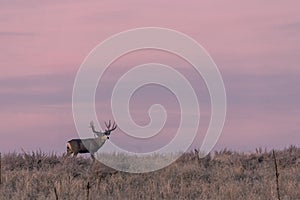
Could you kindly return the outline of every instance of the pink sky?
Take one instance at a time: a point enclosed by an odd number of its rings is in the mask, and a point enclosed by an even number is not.
[[[253,150],[257,147],[283,148],[292,144],[300,146],[300,130],[299,126],[300,112],[300,4],[297,0],[280,2],[255,0],[246,2],[234,1],[191,1],[187,4],[180,1],[153,1],[149,2],[135,1],[118,2],[93,0],[87,1],[42,1],[0,0],[0,125],[1,129],[0,151],[5,152],[23,149],[29,151],[38,149],[62,153],[65,149],[65,141],[78,136],[75,130],[71,108],[73,83],[77,71],[83,60],[94,47],[108,37],[121,31],[133,28],[151,26],[170,28],[184,33],[192,37],[205,47],[216,63],[223,76],[227,92],[228,106],[227,121],[216,149],[226,148],[245,151]],[[155,51],[136,52],[120,59],[113,64],[108,72],[105,86],[100,84],[97,96],[97,109],[99,120],[111,119],[108,96],[114,80],[133,65],[149,62],[159,62],[173,65],[186,75],[193,85],[203,84],[196,91],[201,100],[200,106],[204,114],[199,139],[194,143],[195,147],[201,144],[202,133],[207,128],[209,113],[209,97],[201,79],[194,76],[190,65],[173,56]],[[133,116],[140,124],[147,124],[147,107],[157,100],[153,96],[158,88],[149,88],[148,92],[136,95],[136,107],[133,106]],[[178,121],[178,116],[174,113],[167,123],[166,132],[172,132]],[[163,105],[171,96],[160,91],[162,96],[160,101]],[[123,145],[134,145],[141,148],[136,142],[126,138]],[[157,139],[153,139],[154,147],[159,146],[158,141],[165,137],[162,133]],[[177,113],[176,103],[171,103],[169,112]],[[121,138],[126,137],[119,133]]]

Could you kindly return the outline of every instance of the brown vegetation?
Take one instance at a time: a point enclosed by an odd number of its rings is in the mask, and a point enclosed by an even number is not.
[[[260,148],[256,153],[250,154],[237,153],[225,150],[200,159],[195,152],[185,153],[178,161],[167,167],[155,172],[140,174],[131,174],[110,169],[97,162],[93,163],[91,159],[80,157],[74,159],[55,155],[47,155],[41,152],[27,153],[16,153],[2,154],[2,182],[0,192],[0,199],[99,199],[227,199],[277,199],[277,190],[273,152],[263,152]],[[280,151],[276,151],[277,166],[279,175],[278,182],[281,199],[300,199],[300,149],[293,147]]]

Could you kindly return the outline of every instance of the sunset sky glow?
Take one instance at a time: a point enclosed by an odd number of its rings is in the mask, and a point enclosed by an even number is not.
[[[281,1],[237,1],[233,0],[223,1],[150,1],[106,1],[50,0],[42,1],[0,0],[0,123],[1,129],[0,152],[22,151],[34,151],[40,149],[47,152],[64,152],[66,141],[77,137],[72,114],[72,91],[76,74],[84,59],[95,46],[112,35],[129,29],[141,27],[162,27],[177,30],[192,37],[206,49],[217,65],[223,77],[226,89],[228,102],[226,124],[215,149],[226,148],[241,151],[253,151],[256,147],[283,148],[292,145],[300,146],[300,12],[300,2],[295,0]],[[96,108],[100,123],[112,118],[109,98],[114,84],[128,69],[140,64],[154,62],[167,64],[173,66],[190,80],[199,98],[201,113],[201,118],[199,136],[191,148],[198,148],[207,128],[210,112],[209,96],[203,80],[195,74],[189,63],[170,53],[153,50],[143,50],[126,55],[118,59],[111,65],[104,78],[99,84],[96,96]],[[135,93],[130,104],[133,119],[140,125],[146,125],[149,121],[147,110],[153,103],[162,103],[168,112],[168,119],[165,129],[158,137],[142,141],[132,140],[121,133],[116,133],[110,138],[118,144],[132,150],[148,146],[147,151],[161,146],[166,139],[170,139],[180,120],[178,103],[173,95],[165,89],[155,86],[146,86]]]

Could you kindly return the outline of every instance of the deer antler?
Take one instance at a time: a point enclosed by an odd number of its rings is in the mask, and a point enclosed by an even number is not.
[[[108,123],[104,122],[106,127],[107,131],[112,131],[116,129],[117,127],[116,123],[114,122],[111,129],[111,121],[110,119]]]
[[[116,123],[114,121],[111,131],[115,130],[117,127]]]
[[[110,119],[108,124],[105,122],[104,122],[107,129],[108,131],[110,128],[111,124]]]
[[[92,128],[92,131],[95,133],[100,133],[100,132],[95,130],[94,122],[92,120],[90,123],[90,128]]]
[[[92,120],[90,123],[90,128],[94,127],[94,122]]]

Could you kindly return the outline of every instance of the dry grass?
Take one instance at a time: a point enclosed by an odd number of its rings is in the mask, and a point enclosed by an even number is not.
[[[168,167],[155,172],[140,174],[132,174],[116,171],[108,168],[97,162],[93,164],[90,159],[79,157],[75,159],[52,155],[47,155],[41,152],[36,152],[28,154],[24,153],[20,154],[14,153],[2,154],[2,183],[0,191],[0,199],[70,199],[92,199],[218,199],[257,199],[277,199],[276,180],[272,152],[263,152],[259,150],[252,154],[242,154],[225,150],[215,153],[214,157],[208,156],[200,160],[194,152],[184,154],[179,160]],[[276,152],[279,174],[279,184],[281,199],[300,199],[300,149],[293,147]]]

